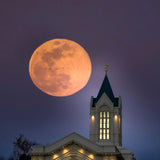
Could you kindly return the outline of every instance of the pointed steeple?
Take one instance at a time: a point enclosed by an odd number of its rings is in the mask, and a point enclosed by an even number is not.
[[[111,87],[110,83],[108,79],[107,72],[108,66],[106,66],[105,69],[105,76],[102,84],[98,94],[97,97],[93,99],[93,108],[95,106],[95,102],[96,104],[97,102],[102,95],[103,93],[107,93],[106,94],[114,104],[114,106],[118,106],[118,98],[115,98]]]

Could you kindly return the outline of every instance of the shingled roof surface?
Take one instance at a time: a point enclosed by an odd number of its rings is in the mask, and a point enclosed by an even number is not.
[[[93,107],[95,107],[95,105],[102,95],[103,93],[107,93],[106,94],[110,99],[113,103],[115,105],[113,106],[118,106],[118,98],[114,97],[114,95],[112,89],[110,85],[110,82],[109,82],[107,74],[106,74],[100,89],[98,94],[96,98],[93,98]]]

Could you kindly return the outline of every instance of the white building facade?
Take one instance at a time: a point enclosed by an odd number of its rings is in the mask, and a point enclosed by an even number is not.
[[[114,97],[108,78],[106,70],[105,77],[103,81],[102,85],[96,98],[91,97],[90,109],[90,128],[89,139],[84,138],[76,133],[73,133],[48,146],[34,146],[32,152],[30,153],[32,160],[135,160],[133,153],[126,149],[122,147],[122,110],[121,97]]]

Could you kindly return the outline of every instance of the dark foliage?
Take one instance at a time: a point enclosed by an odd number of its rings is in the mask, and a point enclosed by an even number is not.
[[[14,160],[31,160],[30,156],[27,155],[27,152],[28,154],[31,150],[32,146],[36,144],[36,143],[31,141],[24,137],[24,135],[18,135],[20,136],[16,137],[14,143],[13,141],[14,147],[13,155]]]
[[[31,157],[25,154],[22,154],[19,159],[20,160],[31,160]]]

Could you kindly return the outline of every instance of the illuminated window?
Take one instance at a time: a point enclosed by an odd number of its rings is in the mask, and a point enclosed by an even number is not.
[[[85,150],[81,149],[78,151],[83,154],[85,152],[83,151]]]
[[[67,153],[68,151],[68,149],[63,149],[63,154]]]
[[[59,156],[56,154],[55,154],[53,155],[53,159],[55,159]]]
[[[102,139],[105,140],[105,139],[109,139],[109,112],[100,112],[99,117],[100,115],[99,128],[99,139],[102,140]]]
[[[94,159],[94,155],[92,154],[88,155],[89,158]]]

